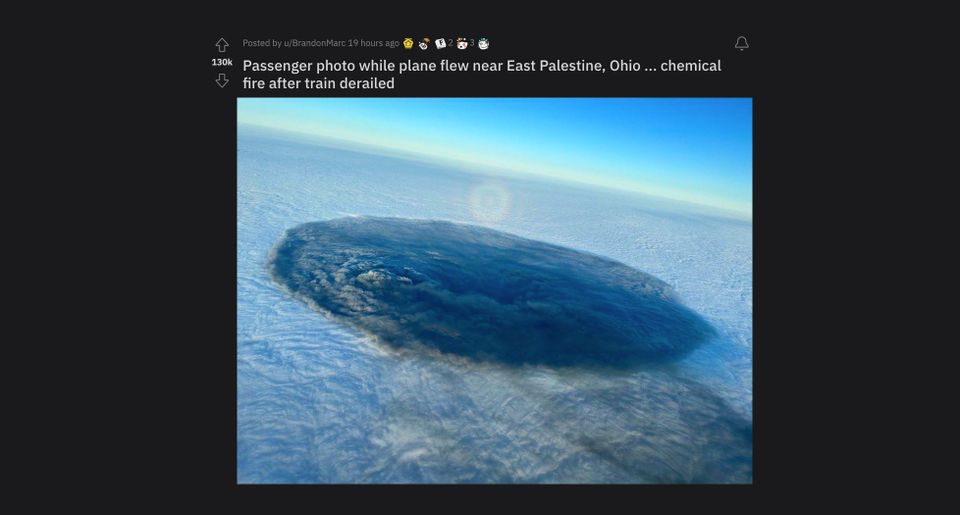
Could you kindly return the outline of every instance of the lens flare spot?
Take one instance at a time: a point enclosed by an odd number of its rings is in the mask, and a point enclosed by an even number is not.
[[[510,211],[512,198],[510,192],[503,186],[497,183],[483,183],[472,188],[469,194],[469,206],[472,217],[477,221],[483,223],[495,223],[501,221],[507,217]]]

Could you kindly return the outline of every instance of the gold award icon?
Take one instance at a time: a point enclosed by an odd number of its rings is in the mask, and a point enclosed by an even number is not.
[[[405,38],[403,41],[403,45],[405,49],[412,49],[414,43],[412,38]]]

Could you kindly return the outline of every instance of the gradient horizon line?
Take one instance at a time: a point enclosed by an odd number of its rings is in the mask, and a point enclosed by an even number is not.
[[[671,195],[662,192],[667,188],[653,188],[642,184],[637,181],[605,181],[581,174],[558,174],[547,172],[541,172],[479,162],[422,151],[415,151],[396,146],[379,144],[364,140],[333,136],[305,130],[298,130],[261,122],[241,121],[238,116],[238,131],[242,125],[303,136],[316,143],[327,142],[340,142],[362,147],[370,153],[385,155],[389,157],[405,157],[433,164],[440,163],[454,164],[478,171],[494,171],[506,172],[525,176],[544,177],[564,182],[586,185],[622,192],[634,193],[722,211],[737,215],[740,220],[744,217],[751,222],[753,217],[752,200],[746,204],[717,201],[704,200],[703,195],[693,198],[689,195]],[[345,150],[357,151],[357,149],[343,148]],[[387,152],[377,152],[379,149]]]

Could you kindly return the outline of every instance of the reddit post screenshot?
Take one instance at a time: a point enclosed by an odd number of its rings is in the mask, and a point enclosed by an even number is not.
[[[217,187],[204,189],[226,206],[211,224],[224,243],[217,261],[223,293],[222,340],[205,354],[216,354],[218,390],[207,399],[222,417],[203,433],[221,453],[231,490],[248,491],[267,485],[406,485],[515,488],[625,485],[650,492],[659,488],[750,490],[763,479],[755,438],[755,388],[763,400],[761,373],[765,340],[754,340],[754,185],[763,181],[756,138],[763,108],[764,40],[746,28],[717,26],[711,31],[657,30],[584,36],[558,29],[551,34],[430,28],[354,32],[321,23],[311,32],[212,31],[196,51],[197,87],[204,97],[196,123],[211,125],[204,146]]]

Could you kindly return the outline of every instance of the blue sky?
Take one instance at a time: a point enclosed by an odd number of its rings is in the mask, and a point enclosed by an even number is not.
[[[746,98],[269,98],[238,98],[238,122],[304,133],[437,158],[465,162],[477,168],[535,174],[659,196],[734,210],[750,215],[752,211],[752,99]]]

